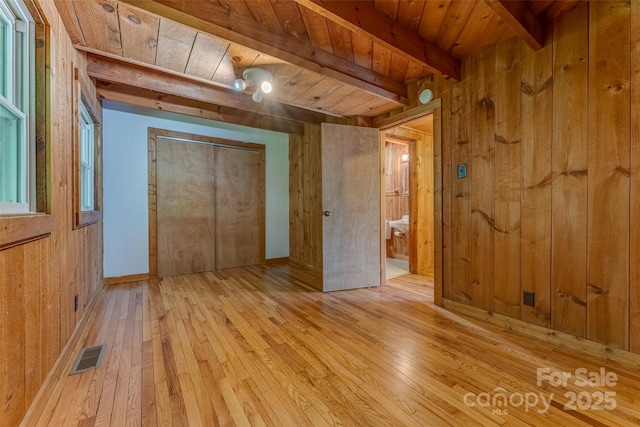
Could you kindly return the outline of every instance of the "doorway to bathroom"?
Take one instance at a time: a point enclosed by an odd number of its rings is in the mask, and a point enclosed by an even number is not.
[[[433,150],[433,115],[429,114],[388,129],[384,133],[385,146],[384,153],[384,195],[385,225],[384,230],[386,277],[388,279],[410,274],[433,277],[434,271],[434,191]]]

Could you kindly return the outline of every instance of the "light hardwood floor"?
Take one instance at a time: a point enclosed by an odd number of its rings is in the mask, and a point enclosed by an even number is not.
[[[43,412],[31,424],[46,426],[200,426],[230,425],[305,426],[340,425],[352,426],[511,425],[634,425],[640,422],[640,371],[591,358],[524,337],[500,331],[497,327],[468,320],[432,305],[432,283],[411,275],[390,281],[389,286],[321,294],[308,285],[318,279],[306,271],[284,264],[233,269],[109,287],[93,313],[77,348],[107,343],[107,353],[99,369],[60,378]],[[573,372],[580,368],[599,373],[601,367],[618,375],[616,386],[578,386],[572,376],[566,386],[536,385],[536,368],[549,368],[549,373]],[[581,404],[603,392],[614,392],[615,410],[564,411],[565,393],[583,393]],[[547,412],[541,402],[527,410],[519,398],[554,395]],[[481,406],[485,398],[493,399],[503,389],[509,406]]]

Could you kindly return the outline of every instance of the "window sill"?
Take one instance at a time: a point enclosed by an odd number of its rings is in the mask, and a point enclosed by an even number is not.
[[[75,229],[79,228],[93,224],[101,220],[102,214],[101,216],[101,211],[97,211],[93,210],[94,211],[81,211],[76,213],[76,222]]]
[[[6,215],[0,216],[0,250],[2,250],[46,237],[55,229],[56,223],[56,219],[55,215],[35,214]]]

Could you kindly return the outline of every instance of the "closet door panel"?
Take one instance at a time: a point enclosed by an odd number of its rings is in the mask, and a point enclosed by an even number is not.
[[[216,268],[220,269],[264,263],[265,254],[265,211],[264,200],[265,194],[264,181],[264,150],[253,150],[230,148],[216,146],[215,151],[215,157],[214,168],[215,172],[214,187],[216,215],[215,219],[216,235]]]
[[[158,138],[157,143],[157,223],[158,275],[162,277],[216,270],[216,245],[214,197],[214,145],[183,142]]]

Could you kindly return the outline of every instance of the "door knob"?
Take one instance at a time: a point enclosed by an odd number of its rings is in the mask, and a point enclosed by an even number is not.
[[[327,210],[325,210],[324,212],[323,210],[323,215],[328,217],[331,216],[331,211]]]

